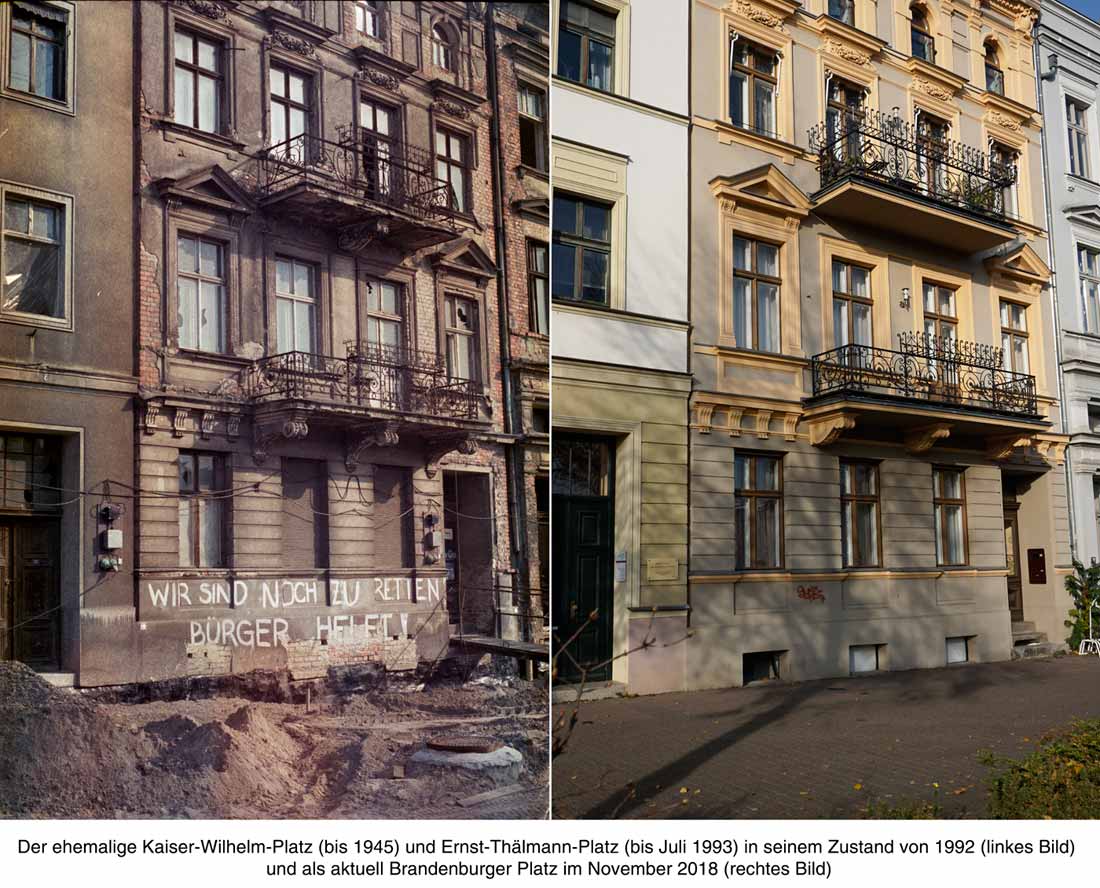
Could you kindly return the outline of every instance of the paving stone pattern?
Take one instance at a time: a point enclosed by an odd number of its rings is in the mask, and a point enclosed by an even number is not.
[[[1005,662],[807,682],[598,701],[582,704],[581,721],[566,752],[555,760],[553,770],[553,816],[573,818],[845,818],[866,816],[867,807],[937,799],[947,816],[984,817],[987,769],[977,761],[981,748],[1010,756],[1024,756],[1046,732],[1067,726],[1076,718],[1100,718],[1100,657]]]

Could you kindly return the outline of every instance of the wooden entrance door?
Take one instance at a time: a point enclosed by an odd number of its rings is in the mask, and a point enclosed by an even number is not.
[[[1008,602],[1012,621],[1019,622],[1023,620],[1022,586],[1018,529],[1017,524],[1018,504],[1005,502],[1004,527],[1006,553]]]
[[[589,681],[606,681],[611,675],[613,599],[613,446],[611,442],[588,438],[566,439],[555,433],[553,447],[551,534],[553,625],[555,654],[569,638],[568,653],[557,656],[557,679],[563,681],[577,681],[583,676]]]
[[[0,523],[0,623],[1,629],[0,658],[18,660],[36,668],[57,669],[60,662],[61,618],[59,572],[60,539],[59,524],[56,519],[18,519]]]

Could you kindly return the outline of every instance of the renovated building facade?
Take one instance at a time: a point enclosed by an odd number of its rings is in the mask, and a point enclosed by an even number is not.
[[[65,673],[65,682],[80,678],[82,657],[100,626],[109,625],[132,601],[133,530],[132,467],[133,452],[134,342],[132,264],[132,115],[131,12],[127,4],[28,2],[0,4],[0,204],[0,483],[0,660],[16,659],[44,672]]]
[[[1062,587],[1069,556],[1062,430],[1043,191],[1042,115],[1037,112],[1032,32],[1039,6],[1015,0],[960,4],[929,0],[736,0],[695,0],[692,32],[691,243],[692,358],[690,627],[682,687],[717,687],[771,677],[801,679],[1009,658],[1018,643],[1061,640],[1068,601]]]
[[[133,582],[110,620],[96,621],[81,663],[81,683],[97,684],[275,668],[299,678],[322,675],[329,667],[373,662],[401,670],[443,657],[455,635],[498,635],[503,614],[515,610],[504,413],[485,4],[461,2],[238,2],[179,0],[130,6],[136,43],[136,226],[138,393],[134,424],[137,534]]]
[[[1059,326],[1058,355],[1060,363],[1069,447],[1066,454],[1073,553],[1085,565],[1100,557],[1100,340],[1100,155],[1098,104],[1100,100],[1100,24],[1058,2],[1044,3],[1037,31],[1035,64],[1039,77],[1041,109],[1045,123],[1045,167],[1055,305]]]
[[[690,387],[688,340],[688,195],[685,185],[688,143],[688,4],[647,0],[554,0],[550,11],[553,37],[551,285],[553,437],[551,446],[553,631],[558,682],[613,680],[645,693],[683,684],[687,604],[688,502],[687,421]]]

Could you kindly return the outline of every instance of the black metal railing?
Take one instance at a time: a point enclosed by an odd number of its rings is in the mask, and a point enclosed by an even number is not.
[[[817,153],[822,189],[848,177],[875,181],[955,209],[1001,221],[1005,220],[1011,207],[1010,190],[1016,180],[1016,164],[1000,162],[981,150],[949,139],[941,139],[918,131],[918,127],[897,116],[873,111],[855,111],[833,117],[809,130],[809,145]]]
[[[317,184],[351,197],[396,209],[418,218],[446,219],[459,210],[453,187],[433,176],[431,155],[422,149],[385,139],[367,131],[352,132],[344,129],[340,141],[335,142],[311,135],[299,136],[262,150],[257,155],[257,187],[261,196],[272,196],[294,185],[305,183]]]
[[[952,341],[914,334],[901,337],[902,350],[898,351],[855,344],[842,346],[814,356],[811,362],[812,388],[814,398],[832,395],[869,395],[896,398],[936,405],[970,408],[1031,417],[1038,415],[1035,382],[1032,375],[1002,369],[1001,350],[972,343],[957,343],[958,348],[951,347]]]
[[[441,418],[474,420],[479,418],[482,395],[477,381],[450,378],[442,357],[432,352],[373,344],[348,343],[348,357],[340,358],[299,351],[286,352],[259,359],[241,374],[241,387],[245,396],[256,403],[290,400],[308,401],[327,405],[412,414]]]

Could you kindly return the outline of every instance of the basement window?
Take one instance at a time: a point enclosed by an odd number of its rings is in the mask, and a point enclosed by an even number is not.
[[[849,647],[850,674],[854,675],[875,672],[880,670],[882,666],[882,651],[886,645],[872,645],[853,645]]]
[[[743,654],[743,684],[747,685],[755,682],[773,680],[779,680],[782,676],[784,659],[787,651],[774,651],[751,652]]]
[[[946,638],[946,663],[949,665],[959,663],[964,663],[969,661],[969,638],[963,636]]]

